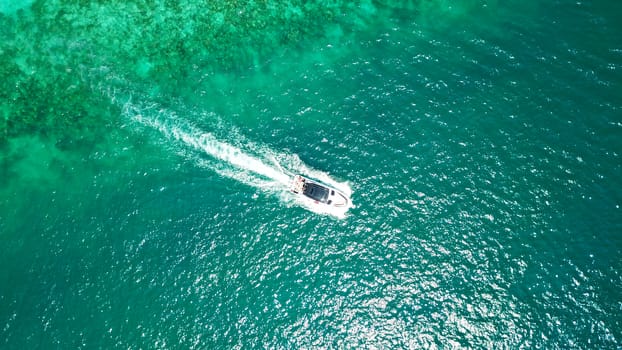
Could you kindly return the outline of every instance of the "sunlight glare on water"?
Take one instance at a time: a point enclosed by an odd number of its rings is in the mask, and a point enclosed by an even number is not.
[[[622,128],[619,93],[622,89],[619,13],[622,7],[613,2],[471,1],[267,1],[250,3],[142,0],[83,2],[60,0],[0,3],[0,264],[0,349],[49,348],[486,348],[615,349],[621,347],[622,195]],[[344,213],[317,214],[289,190],[291,174],[302,174],[346,193],[357,204]]]

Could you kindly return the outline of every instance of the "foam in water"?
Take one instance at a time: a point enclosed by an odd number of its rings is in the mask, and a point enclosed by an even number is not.
[[[275,194],[287,204],[295,203],[319,214],[328,214],[342,219],[349,208],[336,208],[325,206],[319,206],[301,196],[296,196],[288,190],[294,173],[298,173],[316,179],[341,191],[350,197],[352,192],[347,183],[336,181],[324,172],[310,168],[295,154],[279,154],[264,146],[260,146],[250,142],[244,142],[245,148],[234,146],[230,143],[220,140],[212,133],[202,131],[187,121],[181,118],[171,111],[160,108],[155,104],[144,106],[128,102],[123,105],[124,114],[143,125],[150,127],[158,131],[169,140],[178,141],[184,148],[186,152],[188,147],[195,152],[208,155],[221,162],[211,162],[201,158],[191,151],[188,158],[200,166],[209,168],[219,174],[246,184]],[[242,139],[235,131],[227,134]]]

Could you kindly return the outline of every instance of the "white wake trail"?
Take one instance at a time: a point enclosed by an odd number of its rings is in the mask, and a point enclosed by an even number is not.
[[[259,159],[248,154],[240,149],[225,142],[218,140],[213,134],[201,131],[192,126],[175,119],[174,113],[159,110],[158,114],[168,114],[168,118],[164,118],[150,117],[145,115],[144,111],[128,103],[124,108],[124,112],[135,120],[142,124],[153,128],[157,130],[167,137],[179,141],[196,149],[228,163],[240,169],[250,171],[276,181],[284,185],[288,185],[292,179],[283,172],[268,165]],[[171,124],[171,119],[177,122]]]
[[[221,162],[211,162],[191,153],[190,156],[197,165],[208,167],[219,174],[236,180],[253,187],[263,189],[276,195],[287,203],[301,205],[315,212],[343,218],[348,208],[335,209],[331,207],[321,208],[308,205],[308,201],[303,200],[289,191],[292,178],[292,174],[303,174],[319,180],[340,190],[350,197],[352,192],[347,183],[335,181],[327,173],[310,168],[295,154],[276,153],[264,146],[257,145],[244,139],[233,130],[227,129],[228,136],[244,145],[244,149],[235,146],[218,138],[212,133],[203,131],[184,119],[179,117],[173,112],[162,108],[157,104],[135,104],[130,101],[123,104],[123,114],[142,125],[156,130],[167,139],[175,141],[194,150],[199,154],[206,154]],[[186,153],[186,149],[181,148],[180,152]]]

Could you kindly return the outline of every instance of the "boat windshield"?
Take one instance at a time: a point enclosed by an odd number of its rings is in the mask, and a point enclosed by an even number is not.
[[[313,183],[306,183],[304,189],[304,195],[310,198],[323,203],[326,203],[328,197],[329,191],[328,189],[320,185]]]

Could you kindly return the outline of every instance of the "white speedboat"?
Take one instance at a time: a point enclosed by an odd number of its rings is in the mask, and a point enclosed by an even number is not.
[[[349,207],[350,203],[350,199],[342,192],[336,189],[326,185],[299,175],[295,175],[292,181],[291,191],[304,197],[309,200],[314,204],[321,206],[325,206],[345,209]]]

